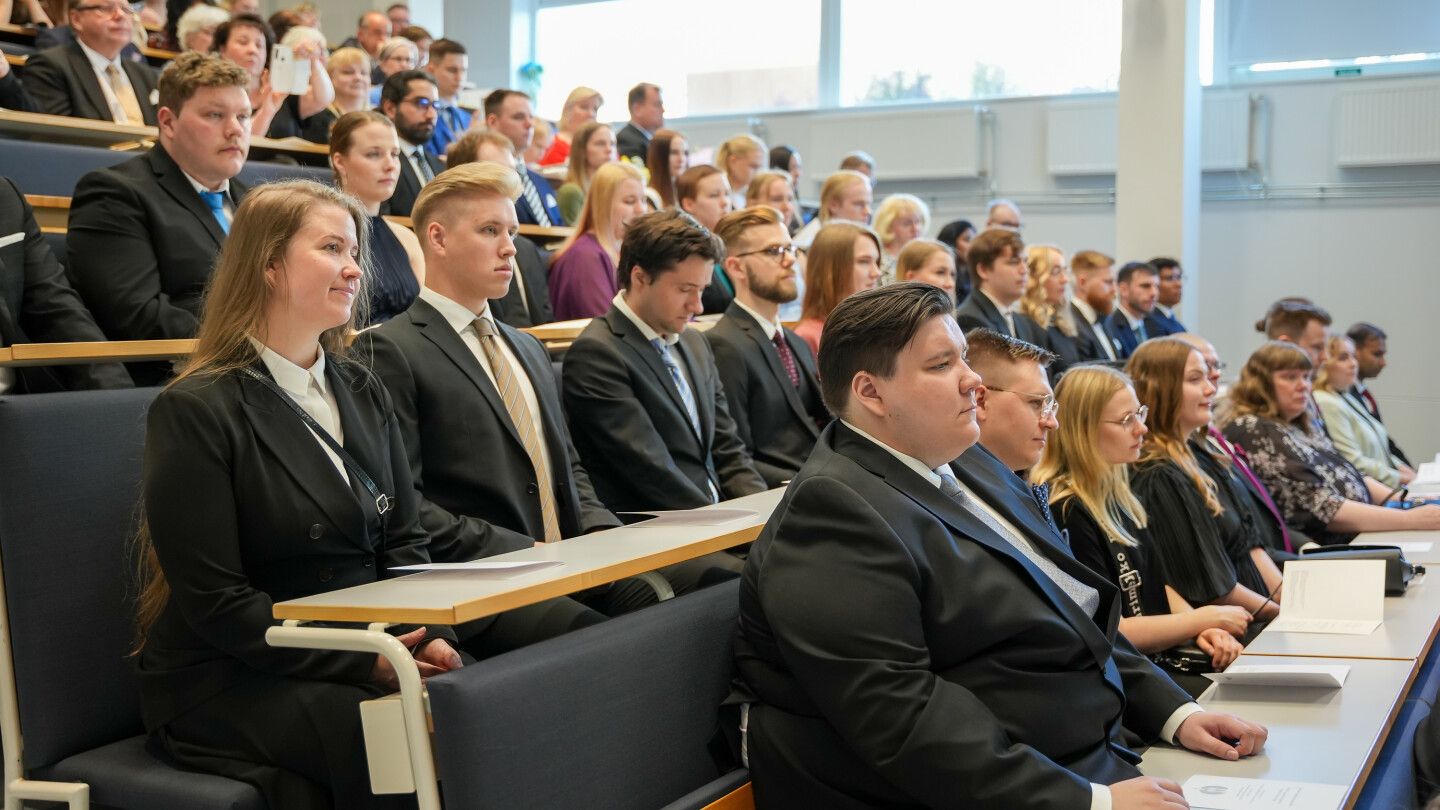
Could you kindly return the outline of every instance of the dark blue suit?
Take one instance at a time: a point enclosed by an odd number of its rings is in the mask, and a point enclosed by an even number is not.
[[[558,207],[558,202],[550,184],[542,175],[527,168],[526,170],[540,197],[552,225],[563,226],[567,224]],[[536,217],[523,193],[516,201],[516,210],[519,224],[539,225]]]
[[[1131,356],[1140,343],[1154,335],[1148,333],[1148,328],[1143,326],[1143,321],[1141,328],[1147,328],[1147,335],[1142,336],[1138,329],[1132,329],[1126,316],[1118,306],[1105,321],[1105,329],[1114,339],[1118,345],[1118,353],[1119,359],[1126,359]]]
[[[1176,318],[1165,315],[1157,305],[1145,319],[1145,327],[1150,338],[1184,333],[1188,331]]]
[[[472,112],[450,103],[443,101],[436,105],[437,117],[432,139],[425,144],[427,150],[441,156],[445,155],[448,146],[462,136],[471,124]]]

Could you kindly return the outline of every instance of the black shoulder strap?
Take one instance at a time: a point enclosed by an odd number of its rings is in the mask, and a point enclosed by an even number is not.
[[[381,519],[383,528],[392,505],[391,498],[380,492],[374,481],[350,454],[289,395],[284,392],[272,379],[258,372],[252,367],[245,367],[244,372],[267,387],[296,413],[302,420],[342,461],[374,498],[377,511]]]

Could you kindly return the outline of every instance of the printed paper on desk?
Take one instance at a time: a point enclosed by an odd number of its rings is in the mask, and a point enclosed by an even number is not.
[[[1221,673],[1204,673],[1204,677],[1223,685],[1342,688],[1351,668],[1346,665],[1267,665],[1233,665]]]
[[[0,236],[0,248],[6,247],[13,244],[20,242],[25,238],[25,232],[17,232],[4,236]]]
[[[1196,775],[1187,780],[1182,786],[1185,799],[1193,810],[1247,810],[1251,808],[1303,808],[1307,810],[1339,810],[1347,793],[1346,786],[1201,775]]]
[[[1364,635],[1372,632],[1383,622],[1384,606],[1385,560],[1293,560],[1285,562],[1284,571],[1285,588],[1280,615],[1265,629],[1276,632],[1287,632]]]
[[[1399,548],[1402,552],[1409,553],[1423,553],[1430,552],[1433,547],[1433,542],[1396,542],[1386,544]]]
[[[749,509],[737,508],[710,508],[708,509],[638,512],[627,512],[622,514],[655,516],[651,519],[634,524],[631,527],[657,528],[714,526],[759,516],[758,512]]]
[[[478,560],[469,562],[451,563],[431,563],[392,567],[388,570],[397,571],[512,571],[523,569],[530,570],[563,565],[563,561],[547,560],[521,561],[493,561]]]

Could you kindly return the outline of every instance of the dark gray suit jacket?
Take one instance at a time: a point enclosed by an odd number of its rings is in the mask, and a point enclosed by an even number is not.
[[[1092,618],[1017,549],[887,451],[838,422],[832,422],[751,549],[741,582],[739,628],[734,648],[740,675],[733,699],[753,703],[749,715],[749,758],[756,808],[1008,808],[1089,807],[1092,782],[1107,784],[1138,776],[1138,756],[1120,745],[1121,725],[1150,740],[1189,697],[1118,635],[1118,589],[1074,559],[1023,482],[982,447],[973,447],[952,465],[959,479],[994,507],[1060,569],[1100,592],[1100,608]]]
[[[820,434],[820,426],[831,418],[821,399],[814,358],[806,341],[782,327],[787,346],[791,349],[800,378],[800,388],[793,386],[776,349],[755,318],[737,304],[732,302],[719,322],[704,334],[711,347],[737,432],[752,456],[756,468],[772,489],[793,477],[803,465]]]
[[[47,114],[114,122],[114,118],[92,66],[76,40],[69,44],[38,52],[28,57],[23,74],[24,87]],[[157,75],[148,66],[121,58],[120,62],[133,88],[147,126],[157,126],[156,107],[151,100],[152,93],[157,89]]]
[[[1034,320],[1022,313],[1017,312],[1013,315],[1017,334],[1012,334],[1004,318],[991,300],[976,287],[957,309],[955,315],[963,331],[967,332],[975,328],[984,328],[1025,341],[1037,346],[1045,346],[1044,331]]]
[[[1088,320],[1078,307],[1072,302],[1068,303],[1072,318],[1077,327],[1076,343],[1078,350],[1080,362],[1099,361],[1109,361],[1109,356],[1105,351]],[[1119,358],[1121,351],[1119,346],[1109,334],[1109,330],[1105,327],[1105,319],[1101,317],[1101,327],[1110,341],[1117,358]]]
[[[400,162],[400,172],[396,182],[395,190],[390,199],[382,205],[382,213],[388,215],[410,217],[415,201],[424,185],[411,165],[410,160],[402,154]],[[423,154],[434,175],[439,175],[445,168],[445,164],[426,149]]]
[[[420,523],[431,536],[431,556],[438,561],[465,561],[528,547],[545,536],[536,472],[495,386],[455,330],[433,306],[421,299],[382,326],[363,332],[358,341],[373,350],[373,367],[392,395],[420,504]],[[571,441],[547,351],[537,339],[503,324],[498,324],[500,336],[512,350],[535,391],[541,412],[532,415],[545,435],[561,536],[568,537],[621,524],[599,501]]]
[[[696,330],[686,329],[670,351],[688,373],[699,416],[700,432],[692,426],[679,392],[660,355],[630,319],[613,306],[604,316],[592,320],[566,352],[563,369],[563,397],[576,447],[602,501],[614,512],[689,509],[712,503],[711,483],[724,500],[767,490],[737,433],[709,345]]]
[[[516,236],[514,241],[517,252],[515,259],[519,269],[518,275],[513,279],[504,297],[490,302],[493,315],[497,320],[518,328],[550,323],[555,320],[548,287],[548,276],[551,254],[525,236]],[[524,285],[525,299],[520,296],[520,285]]]
[[[617,150],[621,157],[637,159],[643,162],[647,160],[651,137],[632,123],[627,123],[616,132]]]

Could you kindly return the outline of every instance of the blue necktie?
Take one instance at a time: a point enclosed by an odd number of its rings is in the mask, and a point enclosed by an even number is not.
[[[205,201],[218,222],[222,230],[228,235],[230,228],[230,222],[225,218],[224,205],[224,193],[213,191],[200,191],[200,195]]]
[[[650,341],[659,353],[675,384],[683,402],[692,425],[698,435],[700,431],[700,425],[697,407],[693,393],[677,362],[662,338],[656,338]]]

